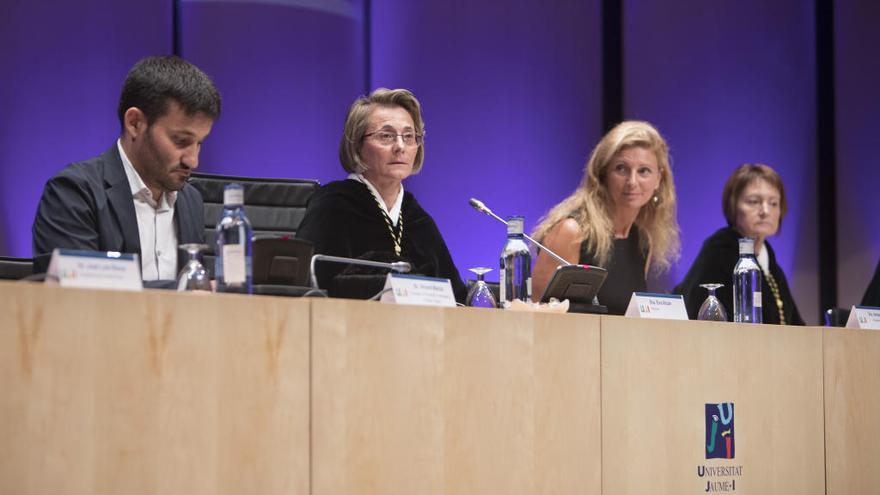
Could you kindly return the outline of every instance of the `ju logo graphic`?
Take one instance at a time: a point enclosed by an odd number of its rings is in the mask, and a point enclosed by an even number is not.
[[[734,421],[734,404],[732,403],[705,404],[706,446],[706,459],[712,459],[716,458],[731,459],[735,458]]]

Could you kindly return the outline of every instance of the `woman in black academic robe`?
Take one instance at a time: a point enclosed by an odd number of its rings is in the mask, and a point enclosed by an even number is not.
[[[383,88],[355,101],[349,110],[340,147],[340,162],[349,175],[347,179],[326,184],[310,198],[304,218],[297,232],[297,237],[311,241],[319,254],[386,262],[407,261],[412,265],[412,273],[449,279],[457,301],[463,302],[467,291],[445,243],[433,219],[418,203],[412,193],[404,190],[402,181],[422,168],[424,156],[423,142],[424,128],[419,101],[406,89],[387,90]],[[332,297],[368,298],[378,293],[385,284],[386,270],[323,262],[319,262],[316,271],[319,287],[327,289]]]
[[[739,238],[744,237],[754,238],[755,254],[762,271],[762,307],[763,323],[804,325],[784,273],[777,262],[775,254],[766,238],[776,234],[787,209],[784,187],[780,176],[770,166],[759,164],[744,164],[737,168],[727,181],[723,190],[722,207],[729,226],[717,231],[704,242],[699,254],[682,282],[672,292],[683,294],[690,319],[696,319],[700,306],[709,294],[700,284],[721,283],[725,286],[716,291],[716,295],[725,307],[729,321],[733,319],[733,304],[732,282],[734,268],[739,258]]]

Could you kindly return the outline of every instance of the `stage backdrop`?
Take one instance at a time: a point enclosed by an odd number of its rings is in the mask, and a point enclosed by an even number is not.
[[[2,3],[0,22],[0,66],[4,69],[0,82],[0,106],[4,113],[0,130],[0,255],[31,257],[31,226],[44,183],[66,164],[98,155],[113,145],[121,130],[116,111],[121,86],[127,72],[133,63],[147,54],[172,52],[172,3],[166,0],[147,0],[136,2],[121,2],[113,0],[77,0],[66,2],[34,2],[15,0]]]
[[[880,194],[876,191],[880,181],[880,160],[874,152],[880,127],[877,118],[880,113],[880,64],[866,54],[880,46],[880,33],[876,28],[880,20],[880,3],[869,0],[835,1],[835,55],[837,176],[838,304],[846,308],[860,302],[880,257]]]

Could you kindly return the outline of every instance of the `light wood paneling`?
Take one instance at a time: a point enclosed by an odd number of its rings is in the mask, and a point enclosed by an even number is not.
[[[603,493],[616,495],[705,493],[708,481],[736,480],[736,493],[761,495],[777,493],[824,494],[824,461],[822,397],[821,329],[700,322],[628,319],[620,317],[602,317]],[[735,459],[706,459],[705,403],[734,402]],[[698,477],[698,466],[742,466],[742,476]]]
[[[312,398],[313,494],[473,493],[598,493],[600,487],[599,348],[598,317],[524,314],[475,309],[444,309],[378,305],[360,302],[316,301],[313,306],[313,379]]]
[[[25,283],[1,283],[0,288],[0,482],[0,494],[166,494],[308,493],[309,457],[308,402],[309,310],[308,301],[219,295],[211,297],[162,291],[137,293],[51,288]]]
[[[826,329],[823,335],[825,351],[825,430],[828,495],[875,495],[880,493],[880,332],[868,330],[838,329]]]

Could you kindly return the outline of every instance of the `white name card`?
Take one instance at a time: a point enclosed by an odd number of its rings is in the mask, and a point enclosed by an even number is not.
[[[880,308],[876,307],[862,306],[853,306],[847,321],[846,326],[848,328],[854,328],[880,330]]]
[[[385,289],[390,289],[381,296],[381,302],[411,305],[419,305],[455,307],[456,303],[450,281],[445,279],[394,273],[389,273],[386,279]]]
[[[54,249],[47,272],[46,283],[69,287],[141,291],[143,287],[140,273],[138,256],[134,254],[127,254],[116,252],[103,252],[63,249]]]
[[[625,316],[639,318],[669,319],[676,320],[689,320],[682,295],[648,293],[634,292],[629,303]]]

